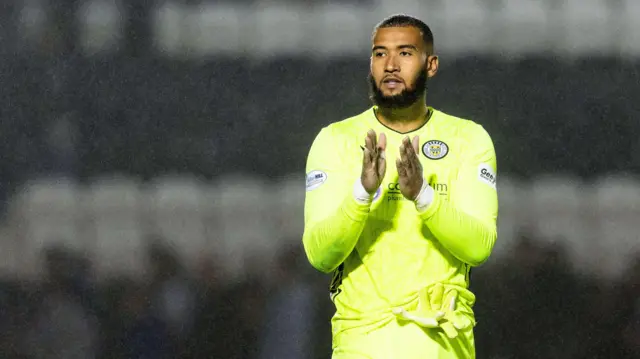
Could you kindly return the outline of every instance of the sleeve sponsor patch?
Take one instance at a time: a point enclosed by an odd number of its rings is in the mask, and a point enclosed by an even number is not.
[[[323,172],[318,170],[316,170],[309,172],[306,176],[306,191],[311,191],[318,188],[319,187],[327,180],[327,174]]]
[[[496,190],[496,186],[497,178],[495,171],[487,164],[483,163],[478,166],[478,179],[482,182],[486,183],[487,184]]]

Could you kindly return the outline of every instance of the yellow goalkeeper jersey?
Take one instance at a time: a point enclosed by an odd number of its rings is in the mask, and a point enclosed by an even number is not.
[[[477,123],[449,115],[430,107],[431,117],[425,125],[414,131],[402,134],[385,127],[376,118],[374,106],[361,114],[329,125],[321,130],[312,144],[307,161],[303,243],[308,260],[318,270],[333,274],[329,294],[337,309],[332,321],[334,340],[343,332],[366,333],[395,319],[390,309],[415,301],[420,289],[435,281],[459,287],[463,305],[471,311],[475,298],[468,289],[470,268],[481,264],[489,257],[497,237],[496,223],[498,212],[495,151],[489,134]],[[400,192],[395,164],[402,138],[420,136],[420,155],[424,177],[434,190],[434,200],[420,213],[413,202],[405,199]],[[386,159],[387,167],[385,178],[369,205],[354,200],[353,189],[361,174],[365,135],[370,128],[378,134],[384,132],[387,137]]]

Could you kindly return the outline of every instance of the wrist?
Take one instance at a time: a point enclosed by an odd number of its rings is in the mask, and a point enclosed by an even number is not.
[[[419,212],[424,212],[429,206],[433,201],[434,195],[434,191],[432,187],[428,184],[426,180],[423,180],[423,184],[421,189],[418,195],[414,201],[416,208]]]
[[[353,189],[353,196],[355,200],[359,203],[364,204],[371,204],[373,197],[374,194],[369,194],[362,184],[362,182],[360,178],[358,178],[354,184]]]

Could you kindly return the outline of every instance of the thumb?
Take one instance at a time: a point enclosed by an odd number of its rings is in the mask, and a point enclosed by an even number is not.
[[[412,141],[412,146],[417,156],[419,153],[419,136],[415,136]]]

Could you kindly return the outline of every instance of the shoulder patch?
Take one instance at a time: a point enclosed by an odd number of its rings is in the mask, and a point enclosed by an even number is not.
[[[319,187],[326,181],[328,176],[325,172],[317,170],[316,170],[309,172],[306,176],[306,191],[311,191],[318,188]]]
[[[424,143],[422,147],[422,151],[425,156],[430,159],[437,160],[443,158],[448,154],[449,150],[448,146],[445,142],[437,140],[431,140]]]
[[[497,177],[495,171],[488,164],[484,163],[483,163],[478,166],[478,178],[480,181],[485,183],[495,189],[496,189],[496,187]]]

